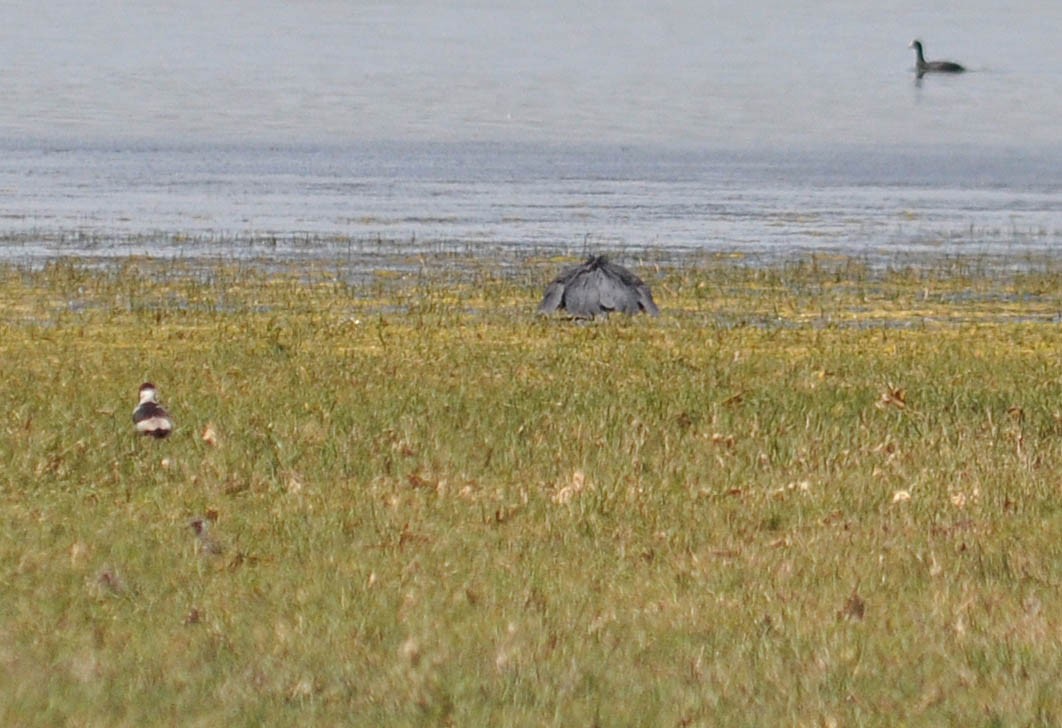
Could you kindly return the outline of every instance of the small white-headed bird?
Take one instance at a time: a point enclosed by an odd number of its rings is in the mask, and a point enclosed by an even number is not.
[[[168,412],[159,404],[157,396],[157,389],[154,384],[147,382],[139,387],[139,403],[133,412],[133,419],[137,432],[146,435],[161,439],[167,437],[173,429],[173,422]]]

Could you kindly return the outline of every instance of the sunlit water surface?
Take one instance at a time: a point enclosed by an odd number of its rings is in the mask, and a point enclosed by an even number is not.
[[[561,10],[526,1],[506,4],[391,2],[68,2],[3,5],[0,14],[0,258],[35,263],[68,254],[312,258],[358,249],[500,251],[732,251],[762,258],[834,251],[886,262],[914,255],[978,255],[1020,264],[1031,257],[1059,256],[1062,231],[1062,4],[969,2],[933,4],[749,2],[587,3]],[[963,75],[915,78],[908,40],[923,38],[928,57],[961,60],[970,70]]]

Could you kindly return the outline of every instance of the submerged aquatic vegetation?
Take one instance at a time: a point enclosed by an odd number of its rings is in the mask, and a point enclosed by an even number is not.
[[[854,260],[756,269],[713,260],[681,269],[638,266],[663,315],[582,325],[532,315],[553,260],[513,276],[475,267],[454,283],[416,269],[355,286],[329,268],[280,272],[130,259],[117,269],[90,270],[71,261],[38,271],[0,270],[0,465],[4,599],[0,605],[0,713],[7,724],[200,722],[206,724],[290,723],[617,724],[1056,724],[1060,719],[1062,388],[1059,273],[1051,270],[987,276],[953,267],[870,272]],[[129,424],[129,399],[147,379],[162,387],[177,427],[165,441],[136,438]]]

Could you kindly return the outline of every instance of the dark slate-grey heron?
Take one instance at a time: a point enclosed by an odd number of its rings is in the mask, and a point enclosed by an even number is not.
[[[585,262],[565,270],[550,283],[537,310],[538,314],[548,314],[558,310],[563,310],[576,317],[589,317],[616,312],[631,314],[642,312],[657,316],[659,311],[646,284],[629,270],[611,262],[604,256],[590,256]]]

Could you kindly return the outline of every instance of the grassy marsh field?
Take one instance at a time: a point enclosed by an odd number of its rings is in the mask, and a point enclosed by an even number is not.
[[[679,269],[632,265],[651,286],[664,315],[581,324],[532,316],[543,286],[564,261],[536,260],[507,276],[482,263],[460,274],[385,271],[356,286],[326,267],[287,272],[135,259],[99,269],[68,260],[37,270],[0,268],[0,586],[0,723],[7,725],[145,725],[766,726],[1057,726],[1062,720],[1062,277],[1056,263],[1018,273],[987,272],[968,262],[880,272],[847,258],[753,267],[713,258]],[[168,441],[137,439],[129,421],[139,383],[154,380],[177,425]],[[202,538],[188,525],[197,516],[210,526]]]

